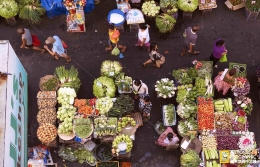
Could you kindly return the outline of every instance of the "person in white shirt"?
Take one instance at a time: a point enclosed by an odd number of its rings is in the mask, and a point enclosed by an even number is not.
[[[148,89],[147,85],[140,80],[139,79],[135,79],[134,81],[133,79],[132,88],[133,86],[133,91],[135,95],[135,97],[133,98],[137,99],[142,96],[147,95],[148,95]]]
[[[155,144],[162,146],[167,146],[171,145],[176,144],[179,142],[179,138],[177,136],[173,131],[171,127],[167,127],[167,128],[164,133],[161,134],[158,140],[159,141],[155,141]]]
[[[143,23],[139,24],[138,38],[138,42],[134,45],[137,46],[143,47],[143,46],[147,47],[148,50],[150,50],[150,42],[149,44],[150,40],[149,31],[150,26],[144,23]]]

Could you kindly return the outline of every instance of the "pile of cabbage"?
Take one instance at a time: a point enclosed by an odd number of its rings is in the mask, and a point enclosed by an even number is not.
[[[108,97],[105,97],[97,99],[96,104],[96,109],[99,110],[100,115],[108,116],[107,115],[109,110],[113,107],[113,103],[112,98]]]
[[[113,78],[117,76],[117,75],[121,73],[123,68],[120,62],[116,61],[115,61],[106,60],[102,62],[101,67],[101,74],[102,76],[113,77]]]
[[[191,150],[190,150],[186,153],[181,155],[180,160],[180,162],[182,167],[198,167],[201,161],[198,155],[195,151]]]
[[[113,97],[115,96],[116,88],[115,84],[113,79],[106,76],[102,76],[94,80],[93,89],[93,93],[95,96],[95,97],[99,98],[108,96],[109,97]]]
[[[160,6],[159,6],[154,2],[156,1],[151,0],[153,1],[147,1],[143,3],[142,8],[143,13],[148,16],[156,16],[158,15],[160,10]]]
[[[178,0],[177,4],[178,4],[179,9],[183,10],[185,12],[193,12],[197,9],[198,5],[198,0]]]

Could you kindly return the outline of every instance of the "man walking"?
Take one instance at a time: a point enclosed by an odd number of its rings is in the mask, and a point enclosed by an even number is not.
[[[56,59],[58,60],[60,56],[61,57],[65,58],[68,63],[69,61],[70,63],[71,59],[65,52],[65,50],[62,44],[62,42],[58,36],[54,36],[52,37],[48,37],[45,42],[47,44],[53,44],[53,47],[51,51],[46,44],[45,46],[44,44],[44,47],[51,55],[52,56]]]
[[[20,48],[31,49],[41,51],[41,53],[44,53],[45,51],[45,49],[42,49],[33,45],[32,35],[31,34],[29,30],[30,29],[22,28],[18,28],[17,31],[18,34],[22,35],[22,46],[21,44]]]
[[[182,49],[181,56],[185,55],[187,49],[189,51],[187,52],[194,55],[199,54],[199,51],[195,51],[195,47],[196,43],[198,37],[197,32],[199,30],[199,26],[197,25],[194,26],[186,28],[184,33],[183,35],[185,38],[184,42],[185,44],[184,48]]]

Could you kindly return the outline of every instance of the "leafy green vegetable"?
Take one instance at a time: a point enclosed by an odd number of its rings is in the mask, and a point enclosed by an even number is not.
[[[122,72],[123,67],[122,66],[120,62],[116,61],[115,61],[106,60],[102,62],[101,67],[101,75],[114,78],[115,77]]]
[[[0,16],[4,17],[4,18],[8,19],[17,15],[19,11],[19,9],[17,3],[13,0],[1,0],[0,3]]]
[[[160,2],[160,6],[162,10],[169,14],[170,14],[174,13],[178,11],[177,4],[177,0],[161,0]]]
[[[118,89],[123,92],[131,92],[132,78],[128,76],[125,76],[125,73],[120,73],[116,78],[115,83],[117,87],[118,85]]]
[[[41,90],[46,91],[55,91],[59,83],[56,77],[54,77],[48,80],[48,81],[43,83],[40,87],[41,87]]]
[[[187,119],[193,117],[195,117],[197,113],[197,108],[196,103],[190,100],[186,100],[182,102],[178,105],[177,110],[178,115],[182,118]]]
[[[105,76],[102,76],[94,80],[93,89],[93,94],[98,98],[107,96],[112,97],[116,96],[115,95],[116,87],[113,79],[110,78]]]
[[[200,163],[201,162],[199,157],[197,153],[195,151],[191,150],[190,150],[186,153],[181,155],[180,160],[181,166],[184,167],[198,167]]]
[[[178,0],[177,4],[178,4],[179,9],[183,10],[185,12],[194,12],[198,6],[198,0]]]
[[[119,95],[121,96],[117,97],[113,107],[112,107],[108,113],[108,116],[113,117],[121,117],[127,115],[125,114],[130,114],[134,109],[134,102],[132,98],[128,95]]]
[[[176,80],[182,84],[192,84],[194,79],[197,77],[197,73],[196,73],[194,68],[192,67],[188,69],[183,69],[173,70],[172,75]]]
[[[163,14],[158,15],[155,20],[156,21],[156,25],[159,30],[160,33],[164,33],[171,32],[172,28],[173,29],[176,22],[176,21],[173,17],[163,13]]]
[[[77,160],[77,158],[74,153],[76,149],[69,147],[63,146],[59,149],[58,154],[58,155],[63,159],[70,162],[76,162]]]
[[[74,126],[75,133],[78,137],[82,138],[86,138],[90,136],[93,130],[93,126],[91,120],[87,118],[86,119],[84,118],[78,118],[74,120],[74,124],[75,128]]]
[[[189,130],[191,131],[196,130],[198,129],[198,125],[196,120],[193,118],[189,118],[189,119],[181,121],[179,121],[178,125],[177,129],[178,128],[179,135],[183,137],[187,135]]]
[[[251,12],[260,12],[260,1],[258,0],[255,1],[255,3],[251,3],[254,1],[251,0],[247,0],[245,3],[245,5],[246,9],[250,11]]]
[[[207,76],[211,76],[210,77],[212,76],[213,68],[213,63],[210,61],[201,61],[202,65],[199,69],[197,69],[198,76],[203,78]]]

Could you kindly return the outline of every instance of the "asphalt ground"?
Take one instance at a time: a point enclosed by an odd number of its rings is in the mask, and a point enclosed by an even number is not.
[[[39,90],[39,78],[48,74],[53,74],[56,67],[64,65],[68,68],[73,64],[78,70],[82,85],[78,94],[78,98],[93,98],[92,87],[94,79],[100,76],[100,66],[103,60],[117,60],[121,62],[124,68],[126,75],[143,80],[149,86],[149,93],[152,98],[153,108],[151,115],[150,123],[145,123],[143,127],[139,128],[136,133],[136,138],[132,152],[131,161],[139,166],[145,161],[149,162],[155,156],[173,156],[169,159],[173,160],[176,167],[179,162],[180,151],[169,152],[158,146],[154,145],[154,141],[159,137],[153,129],[154,124],[162,119],[161,107],[166,104],[175,103],[174,98],[165,100],[157,98],[154,89],[154,85],[157,80],[166,77],[172,78],[171,73],[173,69],[192,66],[191,62],[195,59],[200,60],[208,60],[212,50],[214,40],[218,38],[222,38],[226,40],[226,47],[228,51],[228,62],[247,63],[247,77],[251,84],[251,88],[249,96],[252,100],[254,105],[254,109],[251,116],[248,117],[249,123],[249,129],[255,133],[257,144],[260,144],[259,141],[260,134],[258,129],[259,125],[259,100],[257,84],[257,80],[255,76],[255,71],[256,67],[259,63],[259,43],[260,35],[259,31],[260,19],[249,21],[246,20],[244,8],[236,11],[229,10],[225,5],[223,0],[217,1],[218,7],[212,11],[210,15],[206,16],[202,16],[200,11],[195,11],[192,20],[183,20],[180,16],[171,35],[166,39],[161,39],[153,20],[146,22],[151,25],[150,32],[151,41],[158,43],[159,51],[166,57],[166,61],[162,68],[158,69],[154,68],[151,64],[146,67],[142,67],[142,63],[148,59],[148,52],[140,50],[133,45],[137,42],[137,36],[136,32],[130,32],[129,27],[125,24],[125,31],[121,33],[120,39],[119,43],[128,46],[123,59],[110,55],[110,52],[104,51],[108,41],[107,28],[108,30],[107,15],[111,9],[116,8],[116,3],[112,0],[102,0],[92,12],[86,15],[86,33],[68,33],[66,30],[66,16],[64,15],[50,19],[45,16],[40,25],[31,25],[27,22],[18,19],[18,26],[6,26],[4,19],[0,18],[0,39],[10,40],[12,46],[20,59],[28,74],[29,82],[29,117],[28,138],[29,146],[33,146],[40,143],[36,135],[38,124],[36,120],[36,116],[38,111],[36,95]],[[72,60],[70,64],[66,63],[65,59],[54,60],[48,53],[42,54],[33,50],[20,49],[21,42],[20,37],[16,32],[17,27],[25,27],[30,29],[32,33],[36,34],[43,43],[48,36],[57,35],[67,43],[68,47],[67,51]],[[199,37],[197,43],[197,48],[201,53],[195,56],[187,54],[181,58],[180,54],[183,44],[183,39],[182,34],[185,28],[197,24],[200,26]],[[67,164],[67,167],[84,166],[77,163],[64,163],[57,156],[55,148],[53,154],[54,161],[60,164]],[[214,70],[214,78],[218,72],[228,67],[228,63],[219,63],[219,68]],[[218,93],[215,98],[222,97]],[[142,161],[146,156],[151,157]],[[170,53],[164,54],[165,50]]]

